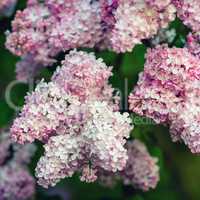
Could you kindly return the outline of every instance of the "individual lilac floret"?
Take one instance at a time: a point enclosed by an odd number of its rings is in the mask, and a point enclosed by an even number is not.
[[[129,97],[130,109],[140,115],[152,118],[154,120],[158,123],[162,123],[170,126],[173,140],[175,141],[179,140],[183,140],[186,145],[187,144],[193,153],[200,153],[200,132],[198,128],[193,128],[198,125],[198,121],[200,114],[199,109],[198,98],[200,90],[199,88],[200,64],[200,60],[189,52],[187,48],[169,48],[165,46],[158,46],[157,48],[149,50],[146,57],[147,58],[143,73],[140,74],[138,83],[133,92]]]
[[[88,104],[87,113],[88,117],[86,123],[81,127],[80,133],[71,132],[61,135],[51,137],[45,147],[45,155],[40,160],[36,169],[36,175],[39,179],[38,183],[45,187],[54,186],[61,178],[70,177],[76,172],[82,172],[81,181],[91,182],[96,181],[98,170],[103,170],[111,172],[121,171],[125,167],[127,159],[127,153],[124,147],[125,142],[125,138],[128,138],[132,127],[130,126],[131,121],[128,117],[127,113],[123,114],[123,115],[118,112],[113,112],[113,110],[107,103],[95,101]]]
[[[157,164],[157,158],[151,157],[151,156],[148,152],[146,146],[138,140],[134,140],[127,143],[126,147],[128,151],[128,160],[126,166],[126,167],[120,174],[124,183],[125,184],[129,185],[133,185],[133,187],[140,189],[144,191],[148,191],[151,188],[155,188],[159,180],[159,168]]]
[[[156,6],[148,1],[142,0],[119,0],[117,8],[113,10],[114,22],[113,27],[107,35],[108,37],[110,48],[117,52],[122,52],[131,51],[136,44],[141,43],[141,40],[149,38],[156,34],[160,28],[166,28],[169,22],[175,18],[175,14],[176,10],[171,1],[165,1],[164,6]]]
[[[175,5],[177,9],[177,13],[178,17],[182,20],[185,25],[192,29],[193,32],[200,34],[200,4],[199,0],[173,0],[174,4]]]
[[[5,16],[9,17],[13,13],[17,0],[1,0],[0,3],[0,16]]]

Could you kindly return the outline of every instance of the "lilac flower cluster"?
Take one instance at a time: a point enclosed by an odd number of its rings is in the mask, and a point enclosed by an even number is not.
[[[132,128],[130,119],[127,113],[122,114],[115,110],[119,109],[118,104],[117,97],[113,97],[113,90],[108,84],[108,79],[111,75],[111,69],[104,64],[101,59],[96,60],[94,55],[75,50],[70,52],[62,63],[63,66],[56,71],[52,78],[52,81],[48,83],[40,82],[34,92],[26,97],[26,103],[19,118],[16,119],[11,129],[12,137],[20,143],[32,142],[36,139],[40,140],[45,143],[45,152],[38,163],[36,170],[36,176],[39,178],[38,183],[44,187],[53,186],[62,178],[71,176],[76,172],[82,173],[81,177],[81,181],[92,182],[97,179],[98,171],[103,170],[113,172],[120,171],[125,167],[127,159],[127,152],[124,146]]]
[[[0,179],[1,177],[0,186],[0,199],[3,200],[26,200],[33,196],[34,192],[34,184],[35,184],[33,179],[27,171],[23,169],[16,169],[16,166],[9,166],[11,167],[2,168],[0,171]]]
[[[32,197],[35,191],[35,182],[32,176],[29,174],[27,168],[26,170],[26,165],[29,163],[30,159],[33,154],[35,150],[35,146],[30,144],[23,147],[20,146],[16,144],[12,144],[12,142],[7,132],[2,132],[0,135],[0,152],[1,156],[0,163],[0,199],[3,200],[26,200]]]
[[[147,191],[152,188],[155,188],[159,180],[159,168],[157,164],[157,158],[151,157],[151,156],[148,152],[146,146],[140,141],[136,139],[132,141],[128,141],[126,145],[126,148],[128,152],[128,160],[125,168],[120,172],[113,174],[105,173],[105,172],[101,174],[100,179],[101,183],[106,186],[113,186],[116,182],[118,180],[122,180],[125,185],[132,185],[134,188],[144,190],[142,191]]]
[[[175,16],[175,8],[170,1],[161,2],[145,0],[102,0],[98,1],[84,0],[64,0],[60,1],[50,0],[45,0],[43,4],[35,0],[29,0],[27,8],[22,11],[18,11],[12,24],[12,33],[8,32],[6,46],[11,52],[19,56],[23,57],[21,62],[17,65],[17,77],[23,80],[29,78],[27,72],[31,71],[33,72],[40,66],[50,65],[55,62],[55,56],[60,52],[66,51],[73,48],[84,47],[89,47],[108,48],[118,52],[132,51],[130,50],[143,39],[151,37],[161,28],[165,28],[169,22],[173,20]],[[29,68],[34,68],[25,70],[24,74],[25,65]]]
[[[115,21],[113,28],[108,35],[108,38],[110,38],[110,44],[112,49],[117,52],[122,52],[131,51],[136,44],[141,43],[141,40],[149,38],[156,34],[160,28],[166,28],[170,21],[174,20],[176,11],[174,5],[169,1],[162,2],[160,1],[138,0],[119,0],[118,7],[113,13]]]
[[[0,3],[0,16],[10,16],[12,14],[16,4],[17,0],[1,0]]]
[[[121,172],[120,172],[122,179],[125,184],[132,185],[136,188],[142,189],[143,191],[147,191],[151,188],[155,188],[159,180],[159,168],[157,164],[157,158],[151,157],[151,156],[148,152],[146,147],[143,143],[138,140],[133,140],[135,141],[131,141],[126,144],[126,148],[128,149],[128,161],[126,165],[126,168]]]
[[[96,1],[84,0],[71,0],[73,1],[65,0],[61,1],[45,0],[43,4],[38,1],[29,1],[26,9],[22,11],[18,11],[12,24],[12,33],[8,35],[6,45],[11,52],[19,56],[23,56],[27,63],[27,68],[31,68],[32,65],[37,66],[41,66],[50,65],[55,62],[55,57],[59,52],[78,47],[94,47],[94,44],[99,41],[99,38],[101,33],[99,3]],[[25,65],[19,63],[17,72],[21,73],[21,69]],[[31,60],[26,58],[27,56],[33,58]]]
[[[200,136],[199,125],[200,107],[198,99],[200,91],[199,87],[200,67],[200,60],[189,52],[187,48],[169,48],[165,46],[158,46],[154,49],[148,50],[144,72],[140,74],[138,83],[133,92],[129,97],[130,109],[131,110],[141,115],[152,118],[158,123],[163,123],[169,125],[173,141],[181,140],[190,148],[193,153],[200,153]]]
[[[81,102],[84,102],[88,100],[92,100],[107,101],[111,105],[117,109],[118,109],[119,101],[120,100],[118,95],[113,95],[114,91],[111,85],[108,84],[108,80],[112,75],[112,67],[107,67],[100,57],[97,61],[93,54],[89,54],[82,52],[78,52],[78,54],[76,50],[71,51],[69,55],[66,55],[65,59],[62,63],[62,67],[60,68],[58,67],[51,80],[56,83],[62,87],[66,92],[78,97]]]
[[[200,34],[200,5],[199,0],[173,0],[173,2],[177,9],[177,13],[178,17],[182,20],[185,25],[192,29],[192,31],[198,34]]]

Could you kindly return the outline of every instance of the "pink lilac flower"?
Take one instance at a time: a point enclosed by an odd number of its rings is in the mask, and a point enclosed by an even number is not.
[[[6,45],[9,50],[13,53],[19,56],[25,56],[28,54],[32,54],[37,62],[41,62],[48,65],[54,62],[54,59],[51,58],[51,53],[54,57],[58,52],[55,47],[49,45],[48,40],[51,29],[53,25],[50,19],[51,14],[48,8],[41,4],[37,4],[28,7],[22,11],[17,11],[14,21],[12,23],[12,29],[13,33],[11,34],[7,33],[7,41]]]
[[[6,46],[11,52],[19,56],[26,56],[27,54],[31,54],[35,61],[44,65],[51,65],[55,60],[54,58],[59,52],[68,50],[77,47],[93,47],[98,39],[100,32],[100,18],[98,2],[96,1],[91,4],[91,0],[61,1],[46,0],[43,4],[36,1],[29,1],[28,6],[24,11],[18,11],[12,24],[12,33],[7,32],[7,39]]]
[[[12,14],[16,4],[17,0],[1,0],[0,3],[0,16],[10,16]]]
[[[36,169],[36,175],[39,179],[38,183],[47,188],[49,185],[54,186],[61,178],[70,177],[76,172],[82,172],[81,181],[92,182],[96,180],[98,170],[104,170],[114,172],[121,170],[125,167],[127,159],[127,153],[125,148],[123,147],[125,143],[125,138],[127,138],[131,129],[130,122],[131,121],[128,117],[128,114],[120,114],[119,112],[115,112],[104,102],[95,101],[88,105],[88,117],[86,122],[81,129],[80,133],[74,133],[72,132],[61,135],[51,137],[45,147],[45,155],[40,160]]]
[[[126,145],[126,148],[128,152],[128,158],[126,166],[122,171],[115,174],[112,174],[104,173],[100,175],[100,180],[103,185],[108,186],[114,186],[116,182],[116,181],[121,179],[125,185],[132,185],[134,188],[144,190],[142,191],[147,191],[152,188],[154,189],[156,186],[159,180],[159,168],[157,164],[157,158],[151,156],[148,152],[146,147],[143,143],[136,139],[133,141],[128,141]]]
[[[170,129],[172,134],[172,139],[175,141],[179,140],[179,137],[184,141],[186,145],[188,145],[192,152],[195,153],[199,153],[200,151],[200,137],[199,132],[200,134],[199,115],[200,111],[199,96],[200,93],[198,89],[199,85],[195,85],[198,83],[194,83],[194,87],[197,87],[193,93],[188,94],[188,99],[186,103],[185,103],[181,112],[172,122]],[[180,134],[181,132],[181,136],[179,136]]]
[[[3,200],[26,200],[30,199],[33,195],[35,191],[35,182],[32,176],[24,169],[14,165],[15,166],[1,167],[0,172],[0,199]]]
[[[98,1],[84,0],[73,0],[71,1],[67,0],[63,0],[59,2],[55,0],[46,0],[45,3],[49,9],[53,16],[54,24],[49,36],[49,43],[55,47],[61,50],[67,50],[78,47],[92,47],[100,40],[101,32],[101,26],[100,21],[101,23],[99,3]]]
[[[108,84],[108,80],[112,75],[112,67],[107,67],[101,58],[96,59],[93,53],[88,54],[84,52],[78,52],[75,50],[69,53],[65,58],[65,59],[62,63],[62,67],[57,69],[52,78],[52,81],[56,83],[61,87],[67,92],[73,95],[78,96],[80,101],[83,102],[90,99],[91,100],[96,99],[106,101],[112,101],[116,103],[120,100],[117,96],[113,96],[114,89]]]
[[[77,128],[78,124],[80,124],[83,116],[84,118],[84,111],[82,111],[81,104],[78,100],[78,98],[70,95],[65,92],[63,88],[52,82],[47,84],[42,81],[37,86],[34,92],[26,97],[26,101],[22,111],[19,118],[16,119],[11,129],[12,138],[19,143],[32,142],[36,139],[46,142],[50,136],[57,134],[57,128],[61,133],[67,130],[70,131]]]
[[[188,0],[173,0],[174,4],[175,5],[177,9],[177,13],[178,17],[182,20],[184,24],[192,29],[192,31],[199,34],[200,32],[200,4],[199,0],[192,0],[194,1]]]
[[[0,169],[0,199],[3,200],[25,200],[30,199],[33,195],[35,191],[35,182],[33,178],[28,172],[27,168],[27,164],[29,164],[30,160],[33,155],[35,151],[35,147],[33,144],[29,144],[22,146],[12,143],[10,136],[9,138],[9,133],[6,131],[2,131],[0,135],[0,152],[1,156]]]
[[[133,140],[135,141],[128,142],[126,146],[128,150],[128,161],[126,165],[126,167],[120,174],[124,183],[125,184],[129,185],[133,185],[133,187],[138,188],[144,191],[148,191],[151,188],[155,188],[159,180],[159,168],[157,165],[157,158],[151,157],[151,156],[148,152],[146,146],[138,140]]]
[[[51,82],[47,83],[42,82],[38,84],[34,92],[26,97],[26,102],[21,114],[14,122],[11,131],[13,139],[19,143],[32,142],[36,139],[44,142],[45,154],[40,160],[36,169],[36,174],[39,179],[39,184],[45,187],[56,184],[60,179],[71,176],[76,172],[82,172],[80,180],[88,182],[92,182],[97,179],[98,171],[101,169],[114,172],[121,170],[125,167],[127,158],[127,153],[124,147],[125,140],[129,135],[132,128],[130,119],[127,113],[122,114],[116,111],[119,108],[112,95],[113,90],[108,84],[108,78],[112,75],[111,68],[107,68],[101,59],[96,60],[93,54],[88,54],[83,52],[71,51],[63,62],[63,66],[56,71]]]
[[[7,32],[7,39],[6,46],[12,53],[24,58],[28,54],[36,62],[31,70],[27,69],[26,72],[39,70],[34,66],[41,65],[46,66],[51,65],[56,61],[55,57],[61,52],[80,47],[89,47],[108,48],[117,52],[131,51],[135,44],[140,43],[142,39],[149,38],[156,34],[159,29],[167,26],[169,22],[173,20],[175,16],[175,9],[173,5],[170,1],[167,1],[163,4],[141,0],[114,0],[110,1],[106,0],[97,1],[85,0],[64,0],[60,1],[50,0],[45,0],[42,4],[35,0],[29,1],[26,9],[22,11],[18,11],[12,24],[12,33]],[[26,63],[27,68],[32,68],[26,60],[22,65],[18,66],[18,73],[22,72],[21,68],[24,68]],[[18,78],[21,78],[20,73]],[[23,73],[22,74],[22,78],[24,78]]]
[[[176,10],[171,1],[165,1],[164,6],[160,6],[164,4],[157,4],[153,1],[137,0],[119,0],[117,9],[114,9],[112,14],[113,14],[115,20],[112,20],[115,22],[112,29],[110,31],[106,36],[109,40],[109,44],[114,51],[118,52],[122,52],[131,51],[136,44],[141,43],[141,40],[149,38],[156,34],[160,28],[166,28],[169,22],[175,18],[175,14]]]
[[[85,114],[84,102],[94,100],[107,101],[113,109],[119,109],[119,96],[113,96],[113,88],[108,83],[108,78],[112,75],[111,70],[113,68],[108,68],[102,61],[101,59],[96,60],[94,54],[88,54],[83,52],[71,51],[62,63],[64,65],[56,71],[51,82],[47,84],[42,81],[36,88],[34,92],[26,97],[26,102],[19,118],[16,119],[11,129],[12,135],[15,141],[18,141],[19,143],[32,142],[36,139],[43,141],[46,141],[51,136],[56,134],[57,130],[62,133],[63,132],[69,131],[77,129],[77,125],[84,122]]]
[[[133,92],[129,97],[130,109],[140,115],[152,118],[154,120],[158,123],[162,123],[170,126],[172,137],[174,141],[181,140],[190,148],[193,153],[200,153],[199,138],[200,133],[198,128],[199,112],[198,98],[199,92],[200,60],[189,52],[187,48],[169,48],[165,46],[158,46],[154,49],[148,50],[144,72],[140,74],[138,83]]]

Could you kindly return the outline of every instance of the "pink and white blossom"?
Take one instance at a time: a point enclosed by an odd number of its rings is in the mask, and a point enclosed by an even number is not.
[[[37,139],[44,143],[45,152],[38,163],[36,170],[36,176],[39,178],[38,183],[44,187],[53,186],[63,178],[72,176],[76,172],[82,173],[81,177],[81,181],[92,182],[97,179],[99,170],[103,170],[113,172],[120,171],[125,167],[127,159],[127,152],[124,146],[132,128],[131,121],[128,113],[122,114],[116,110],[120,109],[116,100],[117,96],[113,98],[113,89],[108,83],[108,79],[112,74],[110,69],[103,63],[101,59],[97,60],[93,54],[88,54],[83,52],[71,51],[62,63],[62,67],[57,69],[50,83],[40,82],[33,93],[27,96],[25,104],[19,117],[15,120],[11,130],[12,136],[14,140],[20,143],[32,142]]]
[[[199,86],[200,68],[200,62],[199,58],[190,53],[187,48],[169,48],[165,46],[158,46],[154,49],[148,50],[144,71],[140,74],[138,82],[133,92],[129,97],[130,109],[140,115],[152,118],[154,120],[158,123],[169,125],[171,130],[171,134],[174,141],[181,140],[190,148],[193,153],[200,153],[200,147],[199,143],[200,139],[200,132],[198,127],[199,117],[200,116],[198,98],[200,90]]]

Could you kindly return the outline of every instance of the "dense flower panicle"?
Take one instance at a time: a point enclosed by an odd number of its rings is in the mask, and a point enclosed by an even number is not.
[[[70,134],[53,136],[49,139],[48,143],[44,146],[45,150],[45,154],[44,156],[40,158],[40,160],[37,165],[36,172],[36,176],[39,178],[38,183],[44,187],[48,187],[49,185],[53,186],[59,181],[63,178],[72,176],[75,171],[76,171],[78,166],[78,163],[77,158],[81,159],[80,153],[79,147],[78,149],[79,142],[75,136],[73,138]]]
[[[189,52],[187,48],[169,48],[165,46],[159,46],[154,49],[150,49],[147,54],[147,58],[144,70],[140,75],[138,83],[133,92],[129,98],[130,108],[132,111],[144,116],[152,118],[158,123],[163,123],[171,126],[171,131],[173,140],[182,140],[188,145],[192,152],[199,153],[199,129],[194,129],[195,123],[192,122],[194,121],[198,122],[198,118],[199,114],[197,97],[200,91],[199,85],[200,67],[200,60]],[[191,120],[187,117],[190,116]]]
[[[157,164],[157,158],[151,157],[151,156],[148,152],[146,147],[143,143],[136,139],[133,141],[128,141],[126,145],[126,148],[128,152],[128,159],[126,165],[126,167],[121,171],[117,173],[110,173],[104,172],[100,174],[100,183],[104,185],[105,186],[113,187],[117,181],[121,179],[124,183],[126,185],[132,185],[134,188],[144,190],[142,191],[147,191],[151,188],[155,188],[159,180],[159,168]]]
[[[3,200],[26,200],[30,199],[33,195],[35,191],[35,182],[33,178],[26,170],[22,169],[18,169],[18,166],[7,166],[9,167],[4,167],[0,169],[0,199]]]
[[[43,3],[40,3],[29,1],[28,7],[22,11],[18,11],[12,24],[12,33],[8,33],[6,45],[11,52],[19,56],[24,56],[28,53],[38,62],[44,65],[51,65],[55,61],[54,58],[59,52],[78,47],[92,47],[99,41],[98,37],[100,37],[100,18],[98,2],[90,3],[90,0],[82,1],[83,0],[70,1],[66,0],[58,2],[58,1],[47,0]]]
[[[50,46],[48,40],[53,24],[54,24],[50,18],[51,14],[47,7],[41,4],[37,4],[32,6],[27,7],[24,11],[18,11],[12,24],[12,33],[7,33],[7,38],[6,47],[13,53],[19,56],[25,56],[28,54],[32,54],[37,62],[40,62],[46,65],[53,63],[55,61],[50,57],[55,55],[59,52],[54,46]]]
[[[128,138],[132,128],[130,119],[127,113],[121,114],[115,110],[120,108],[115,101],[117,97],[113,97],[113,88],[108,83],[108,78],[112,75],[111,68],[107,68],[101,59],[96,60],[93,54],[88,54],[83,52],[71,51],[62,63],[64,65],[56,71],[52,78],[51,82],[47,83],[42,82],[38,84],[34,92],[26,97],[25,105],[19,117],[15,120],[11,130],[12,136],[14,140],[20,143],[32,142],[36,139],[45,143],[45,154],[40,160],[36,170],[36,174],[39,179],[38,183],[46,187],[56,184],[61,178],[72,176],[76,172],[82,172],[81,181],[91,182],[97,180],[98,170],[103,170],[115,172],[124,168],[127,160],[127,153],[124,147],[126,138]]]
[[[0,3],[0,16],[10,16],[12,14],[16,4],[17,0],[1,0]]]
[[[23,146],[23,147],[17,144],[13,144],[9,136],[9,133],[4,131],[5,132],[1,132],[0,137],[0,152],[1,156],[0,163],[0,199],[3,200],[25,200],[30,199],[33,195],[35,191],[35,182],[33,178],[28,172],[26,165],[29,164],[30,160],[33,155],[35,151],[35,146],[31,144],[30,144]]]
[[[194,92],[194,93],[189,95],[187,102],[185,103],[183,108],[181,112],[172,122],[170,129],[170,130],[172,134],[172,138],[175,142],[176,141],[180,138],[179,137],[183,140],[185,144],[189,146],[189,147],[193,153],[199,153],[200,151],[200,123],[199,118],[200,114],[200,107],[199,98],[200,92],[198,88],[198,91]],[[181,132],[181,136],[179,136],[180,134]]]
[[[57,134],[57,130],[61,130],[61,133],[71,129],[76,128],[79,123],[84,115],[81,111],[80,104],[77,98],[67,94],[63,89],[56,84],[52,82],[47,84],[42,81],[37,86],[34,92],[26,97],[26,101],[22,111],[19,118],[16,119],[11,129],[12,136],[14,140],[22,144],[26,142],[32,142],[36,139],[46,142],[50,136]]]
[[[8,32],[6,46],[13,54],[24,57],[28,54],[36,62],[33,66],[34,70],[39,69],[34,67],[38,65],[45,66],[52,65],[55,61],[55,57],[61,52],[80,47],[89,47],[108,48],[117,52],[131,51],[133,47],[143,39],[152,37],[161,28],[165,28],[169,22],[173,20],[175,15],[175,8],[171,2],[166,0],[164,4],[156,1],[142,0],[114,0],[110,1],[106,0],[95,1],[87,0],[64,0],[60,1],[50,0],[46,0],[40,4],[37,0],[29,0],[27,6],[27,8],[22,11],[18,11],[12,24],[12,33]],[[26,63],[28,68],[30,68],[30,64],[25,62],[22,63],[23,69]],[[28,69],[27,71],[32,71]]]
[[[175,5],[177,9],[177,13],[178,17],[182,20],[185,25],[189,27],[196,33],[200,34],[200,4],[199,0],[192,0],[194,1],[188,0],[173,0],[174,4]]]
[[[71,176],[76,172],[82,172],[81,181],[92,182],[97,179],[97,172],[102,169],[111,172],[115,172],[124,168],[127,160],[126,149],[123,147],[125,143],[125,138],[127,138],[132,127],[130,125],[131,121],[128,117],[128,113],[122,115],[118,112],[114,112],[107,103],[95,101],[88,104],[88,119],[81,129],[79,133],[70,132],[65,134],[51,137],[45,147],[45,155],[40,160],[36,169],[36,175],[39,179],[38,183],[46,187],[50,185],[54,186],[62,178]]]
[[[75,50],[66,55],[65,59],[62,63],[62,67],[57,69],[52,79],[53,82],[55,82],[67,92],[73,95],[78,96],[80,101],[83,102],[87,100],[99,100],[108,101],[112,100],[117,102],[117,96],[113,97],[113,93],[114,91],[108,83],[108,79],[112,76],[112,67],[107,67],[105,63],[104,63],[102,59],[96,59],[93,53],[88,54],[84,52],[78,52]]]
[[[72,48],[81,47],[93,47],[100,40],[101,34],[101,26],[100,22],[101,22],[99,1],[83,0],[75,0],[71,1],[67,0],[62,1],[59,3],[54,0],[46,0],[47,7],[49,7],[55,18],[54,26],[49,36],[49,43],[57,48],[61,50],[68,50]]]
[[[148,191],[151,188],[155,188],[159,180],[159,168],[157,164],[157,158],[151,157],[151,156],[148,152],[146,146],[138,140],[133,140],[135,141],[128,142],[126,147],[128,151],[128,160],[126,166],[126,167],[120,174],[124,183],[130,185],[130,183],[134,187],[140,189],[144,191]]]
[[[52,82],[48,83],[41,82],[36,88],[34,92],[26,97],[25,105],[21,113],[19,118],[16,119],[11,129],[11,132],[14,140],[20,142],[18,143],[32,142],[36,139],[38,139],[45,142],[51,136],[57,134],[58,130],[60,134],[68,131],[75,131],[81,123],[84,123],[85,118],[85,102],[93,100],[97,100],[109,102],[109,105],[115,110],[119,109],[119,98],[116,94],[113,98],[113,88],[108,83],[108,78],[112,75],[111,68],[109,68],[103,63],[101,59],[96,60],[94,54],[88,54],[83,52],[71,51],[66,57],[62,67],[56,71],[52,78]]]
[[[149,38],[156,34],[160,28],[166,28],[169,22],[175,18],[175,12],[176,12],[175,8],[171,2],[165,1],[165,7],[161,9],[152,3],[150,5],[149,1],[145,2],[145,0],[122,0],[118,2],[118,7],[113,13],[115,20],[114,28],[113,28],[108,36],[110,39],[111,47],[114,51],[118,52],[122,52],[131,51],[136,44],[141,43],[141,40]]]

